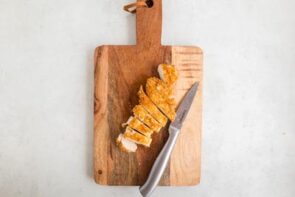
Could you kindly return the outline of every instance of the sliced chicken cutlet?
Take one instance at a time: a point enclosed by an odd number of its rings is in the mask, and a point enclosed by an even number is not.
[[[158,72],[161,79],[167,83],[167,84],[172,85],[177,81],[178,77],[178,73],[175,67],[176,66],[165,64],[160,64],[158,67]]]
[[[149,98],[145,93],[143,90],[143,87],[141,86],[138,92],[139,99],[139,103],[145,108],[145,110],[149,112],[161,125],[163,128],[166,125],[167,121],[167,117],[161,113],[157,107],[155,105]]]
[[[137,146],[135,142],[134,144],[134,142],[129,140],[130,139],[126,139],[123,134],[119,134],[119,135],[116,140],[116,143],[122,151],[127,152],[135,152],[137,150]]]
[[[165,82],[157,78],[153,77],[147,80],[146,87],[146,92],[148,96],[155,105],[171,120],[175,120],[174,119],[176,115],[175,108],[175,102],[173,98],[171,98],[172,92],[172,88],[168,86]]]
[[[149,147],[152,141],[151,136],[154,131],[158,132],[161,128],[165,126],[167,122],[167,116],[171,121],[176,117],[175,108],[175,102],[173,96],[173,88],[176,81],[178,77],[177,71],[173,65],[163,64],[158,65],[158,71],[161,79],[154,77],[148,78],[146,86],[146,94],[141,86],[138,92],[139,100],[139,104],[133,108],[133,114],[124,125],[128,125],[125,130],[124,134],[120,134],[116,140],[116,142],[121,150],[128,152],[135,152],[137,148],[137,144],[143,145]]]
[[[145,124],[152,130],[158,132],[159,132],[162,126],[161,127],[160,123],[155,120],[145,109],[142,105],[136,105],[133,109],[134,116],[140,120]]]
[[[142,122],[138,119],[132,116],[130,116],[126,123],[122,124],[124,125],[128,124],[127,125],[131,128],[135,130],[148,137],[150,137],[153,132],[153,130],[152,130],[148,127]]]
[[[151,143],[152,139],[141,134],[137,132],[128,126],[127,126],[123,135],[124,135],[125,138],[135,143],[143,145],[147,147],[149,147]]]
[[[174,106],[175,106],[173,103],[173,105],[166,103],[168,102],[158,100],[158,99],[157,95],[153,94],[150,94],[148,95],[149,97],[162,112],[167,116],[169,120],[173,121],[175,118],[176,114]]]
[[[173,96],[173,88],[167,84],[167,83],[160,79],[155,77],[152,77],[148,79],[146,85],[146,91],[148,96],[151,95],[153,95],[157,98],[158,102],[164,102],[168,103],[172,107],[176,105]]]

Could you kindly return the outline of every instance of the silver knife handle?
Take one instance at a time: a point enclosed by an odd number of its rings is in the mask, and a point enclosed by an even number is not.
[[[154,163],[150,172],[147,180],[139,189],[143,197],[147,197],[151,194],[158,184],[167,165],[170,156],[177,139],[177,137],[179,133],[178,129],[175,128],[170,126],[169,131],[169,136],[167,141],[158,156]]]

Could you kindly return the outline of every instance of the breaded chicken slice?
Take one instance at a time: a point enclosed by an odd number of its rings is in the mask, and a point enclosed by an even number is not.
[[[140,144],[145,146],[148,147],[150,146],[152,139],[137,132],[131,128],[127,126],[123,135],[125,136],[123,137],[137,144]]]
[[[158,67],[158,72],[161,79],[167,83],[167,84],[172,85],[177,81],[178,77],[178,73],[175,67],[176,66],[165,64],[160,64]]]
[[[145,124],[152,130],[158,132],[159,132],[162,126],[161,127],[160,123],[155,120],[145,109],[142,105],[136,105],[133,109],[134,116],[140,120]]]
[[[134,142],[129,140],[130,139],[126,139],[123,134],[119,134],[119,135],[116,140],[116,143],[122,151],[127,152],[135,152],[137,150],[137,146],[135,142],[134,144]]]
[[[141,86],[138,92],[139,99],[139,103],[145,108],[145,110],[149,112],[161,125],[163,128],[166,125],[167,121],[167,117],[164,115],[162,113],[149,98],[145,93],[143,90],[143,87]]]
[[[151,95],[152,95],[157,98],[157,101],[162,103],[163,102],[167,103],[168,104],[172,106],[170,107],[175,107],[176,105],[175,101],[173,97],[173,88],[166,83],[162,80],[158,78],[154,77],[152,77],[148,79],[146,85],[146,92],[148,96]]]
[[[147,80],[146,87],[146,92],[148,96],[155,105],[171,120],[174,120],[176,114],[175,112],[175,108],[176,106],[175,101],[172,97],[172,87],[167,85],[168,84],[158,78],[152,77]]]
[[[152,130],[148,127],[142,122],[138,119],[136,117],[130,116],[126,123],[122,124],[124,125],[128,125],[131,128],[135,130],[148,137],[150,137],[153,132],[153,130]]]
[[[158,95],[154,94],[148,94],[149,97],[156,106],[168,117],[168,120],[169,118],[172,122],[174,120],[176,115],[175,108],[175,104],[170,104],[167,102],[163,101],[160,99],[159,99]]]

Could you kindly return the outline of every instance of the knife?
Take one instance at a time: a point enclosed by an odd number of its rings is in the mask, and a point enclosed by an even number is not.
[[[176,113],[176,117],[174,121],[170,123],[168,130],[169,132],[169,137],[163,148],[157,157],[155,161],[149,174],[148,178],[144,184],[139,188],[140,192],[143,197],[147,197],[151,194],[158,184],[166,167],[170,157],[172,151],[175,144],[183,123],[185,119],[190,108],[197,91],[199,83],[197,82],[196,81],[187,93],[181,102],[178,108]]]

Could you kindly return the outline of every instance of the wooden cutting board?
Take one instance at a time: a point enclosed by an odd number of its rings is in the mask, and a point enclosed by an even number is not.
[[[161,0],[154,0],[154,5],[150,8],[141,8],[137,9],[136,18],[136,25],[137,45],[105,45],[96,48],[95,55],[95,79],[94,112],[94,179],[98,184],[107,185],[142,185],[145,181],[151,168],[153,163],[168,137],[167,127],[162,129],[159,134],[154,134],[152,143],[150,148],[145,148],[139,145],[136,153],[125,153],[119,150],[115,143],[115,140],[119,133],[123,131],[121,124],[126,121],[131,114],[131,110],[138,102],[137,92],[140,86],[145,84],[147,79],[152,76],[158,76],[157,71],[157,66],[162,63],[166,63],[175,65],[179,72],[179,79],[177,83],[175,93],[177,101],[180,101],[183,96],[195,81],[201,82],[195,100],[184,124],[166,170],[160,182],[160,185],[168,185],[180,186],[195,185],[199,183],[200,179],[200,170],[202,107],[202,58],[203,54],[201,48],[190,46],[161,46],[162,4]]]

